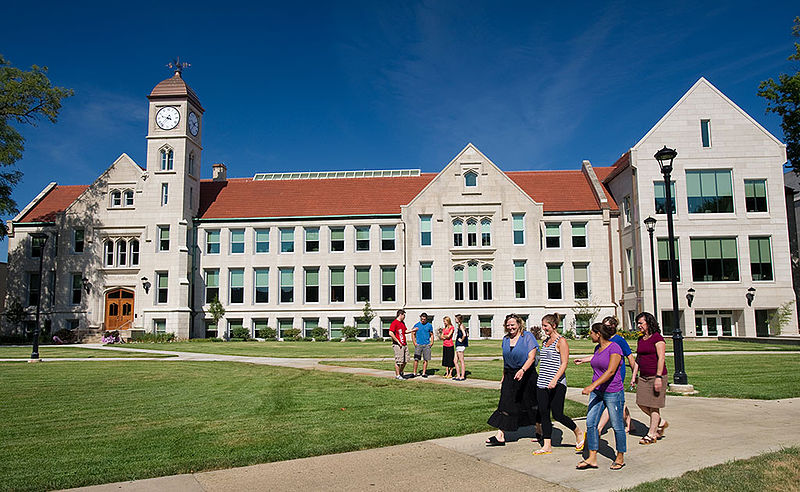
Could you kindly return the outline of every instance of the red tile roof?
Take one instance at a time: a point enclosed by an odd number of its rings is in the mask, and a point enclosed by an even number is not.
[[[54,220],[57,214],[64,211],[68,206],[72,204],[81,193],[89,187],[86,185],[72,185],[68,186],[56,185],[30,210],[17,222],[21,223],[42,222],[50,222]]]
[[[556,171],[533,171],[511,172],[506,173],[514,182],[536,201],[542,203],[545,212],[566,212],[597,211],[601,210],[599,202],[596,198],[592,188],[582,171],[566,170]],[[606,191],[612,209],[616,208],[615,202],[611,199],[610,194]]]
[[[619,157],[617,161],[610,167],[610,171],[603,177],[598,176],[601,181],[605,183],[609,181],[614,177],[620,173],[630,165],[630,151],[627,151]]]

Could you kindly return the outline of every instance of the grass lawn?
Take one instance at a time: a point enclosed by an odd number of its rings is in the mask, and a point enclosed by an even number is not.
[[[774,399],[800,397],[800,354],[777,354],[766,355],[693,355],[685,357],[686,371],[690,382],[699,392],[698,396],[741,398],[754,399]],[[499,381],[502,374],[502,359],[487,361],[471,361],[467,357],[466,366],[468,377]],[[567,382],[570,387],[584,387],[591,383],[592,370],[588,364],[575,365],[571,362],[567,371]],[[393,370],[393,362],[350,362],[330,360],[326,364]],[[440,375],[444,373],[440,360],[433,359],[428,371]],[[670,374],[674,371],[673,357],[667,357],[667,367]],[[631,379],[628,372],[626,383]]]
[[[394,380],[226,362],[182,362],[178,364],[157,361],[105,362],[54,362],[46,364],[0,363],[0,400],[3,404],[4,421],[0,431],[0,489],[47,489],[73,487],[238,466],[405,443],[488,430],[486,420],[497,404],[498,391],[405,383]],[[566,410],[573,416],[583,415],[586,407],[572,402]]]
[[[711,491],[727,490],[734,491],[796,491],[800,489],[800,448],[794,447],[748,459],[738,460],[715,466],[688,472],[677,478],[659,480],[642,484],[626,490],[632,492],[648,492]]]
[[[82,348],[78,346],[53,346],[45,345],[39,347],[39,354],[41,359],[56,358],[109,358],[130,357],[134,358],[145,357],[174,357],[169,355],[149,354],[138,352],[127,352]],[[28,346],[0,346],[0,359],[9,358],[29,359],[31,355],[32,347]]]

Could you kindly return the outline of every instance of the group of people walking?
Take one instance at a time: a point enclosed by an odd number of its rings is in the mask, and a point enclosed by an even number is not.
[[[414,346],[414,357],[413,374],[405,375],[404,370],[410,355],[407,343],[405,319],[406,313],[401,308],[396,315],[396,319],[391,323],[389,332],[391,337],[395,360],[395,378],[399,380],[420,376],[424,378],[428,378],[428,364],[432,356],[432,348],[434,341],[434,330],[427,314],[423,312],[420,316],[420,321],[413,326],[410,337]],[[463,324],[463,317],[456,313],[455,326],[449,316],[443,316],[444,327],[439,336],[442,341],[443,365],[446,369],[445,378],[457,381],[462,381],[466,379],[464,353],[469,344],[469,334],[467,329]],[[418,373],[420,360],[422,364],[422,370]]]
[[[592,383],[581,390],[589,399],[585,433],[563,412],[566,393],[566,372],[569,360],[569,346],[567,340],[557,332],[561,316],[549,313],[542,320],[543,339],[541,345],[534,334],[525,330],[524,320],[516,314],[506,316],[504,325],[506,334],[502,341],[503,365],[499,405],[487,422],[498,431],[486,440],[486,446],[504,446],[507,432],[516,431],[519,427],[535,424],[540,447],[531,453],[536,456],[552,454],[552,417],[575,434],[575,452],[582,452],[586,446],[589,454],[575,466],[578,470],[596,469],[600,433],[610,420],[615,436],[616,456],[610,468],[618,471],[625,466],[624,455],[627,450],[627,434],[630,430],[631,416],[624,402],[625,361],[631,365],[631,388],[636,387],[637,406],[649,417],[648,433],[638,442],[643,445],[653,444],[663,436],[668,423],[661,419],[660,411],[665,405],[665,395],[667,387],[666,344],[660,333],[658,322],[652,314],[644,312],[635,317],[640,332],[635,359],[625,339],[616,333],[618,322],[615,317],[606,317],[603,322],[593,324],[589,335],[596,346],[593,355],[575,360],[575,364],[590,363],[593,371]]]

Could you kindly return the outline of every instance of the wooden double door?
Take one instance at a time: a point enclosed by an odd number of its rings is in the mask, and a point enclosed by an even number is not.
[[[130,290],[120,288],[110,291],[106,294],[105,305],[105,330],[109,331],[130,329],[133,319],[134,292]]]

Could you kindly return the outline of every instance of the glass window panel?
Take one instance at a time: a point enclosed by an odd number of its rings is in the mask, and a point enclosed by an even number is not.
[[[382,284],[387,285],[393,285],[395,282],[395,269],[393,268],[382,267]]]
[[[717,195],[722,196],[732,196],[732,188],[731,175],[730,171],[718,171],[715,173],[716,177],[716,189]]]
[[[244,271],[240,269],[230,270],[230,279],[232,287],[242,287],[244,284]]]
[[[308,269],[305,271],[306,281],[306,286],[319,286],[319,269]]]
[[[206,270],[206,283],[207,287],[219,287],[219,270]]]
[[[514,261],[514,272],[515,280],[525,280],[525,261]]]
[[[357,268],[356,273],[356,280],[357,284],[362,285],[369,284],[370,280],[370,272],[369,268]]]
[[[468,280],[471,282],[476,282],[478,279],[478,272],[477,265],[473,264],[472,264],[468,266]]]
[[[264,269],[256,269],[255,272],[255,282],[257,286],[268,286],[268,270]]]
[[[293,269],[280,269],[280,278],[281,286],[293,286]]]
[[[421,263],[421,281],[428,282],[432,281],[432,263]]]
[[[701,196],[700,174],[696,172],[690,172],[686,171],[687,192],[688,196],[692,197],[697,196]]]
[[[459,282],[459,283],[464,281],[464,271],[463,267],[455,267],[454,270],[454,276],[455,282]]]
[[[331,239],[334,240],[344,240],[344,228],[331,228]]]
[[[577,282],[588,282],[588,266],[584,264],[576,264],[574,267],[574,280]]]
[[[491,281],[492,279],[492,268],[490,267],[483,267],[483,280],[484,282]]]
[[[691,239],[691,245],[692,259],[704,259],[706,256],[705,245],[705,241],[701,239]]]
[[[732,238],[721,239],[722,258],[731,259],[737,258],[737,251],[736,240]]]
[[[330,275],[331,273],[331,285],[344,285],[344,268],[331,268]]]
[[[306,240],[311,241],[318,241],[319,239],[319,228],[307,228],[306,231]]]
[[[381,229],[382,239],[394,239],[395,233],[395,227],[393,226],[381,226]]]
[[[369,238],[369,228],[367,227],[358,227],[356,230],[356,239],[359,240],[368,240]]]
[[[573,235],[584,236],[586,233],[586,223],[572,223],[572,233]]]
[[[547,276],[548,282],[561,282],[561,269],[560,265],[547,265]]]

